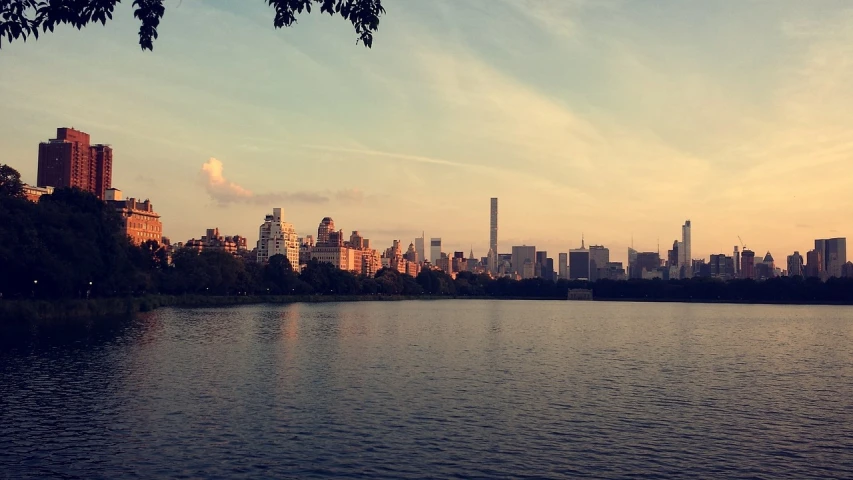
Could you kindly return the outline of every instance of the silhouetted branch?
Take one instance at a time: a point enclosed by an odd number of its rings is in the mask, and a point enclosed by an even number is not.
[[[53,32],[58,24],[70,24],[79,30],[91,23],[99,22],[103,25],[112,18],[116,5],[122,0],[0,0],[0,48],[4,37],[8,43],[20,39],[25,41],[31,36],[37,39],[40,33]],[[288,27],[296,23],[296,16],[304,12],[311,13],[312,6],[319,4],[320,12],[333,16],[337,14],[351,22],[358,36],[357,42],[361,42],[368,47],[372,46],[374,32],[378,29],[380,16],[385,13],[380,0],[266,0],[275,11],[274,28]],[[158,38],[157,29],[165,13],[164,0],[133,0],[134,17],[140,21],[139,34],[139,44],[143,50],[153,50],[153,41]]]

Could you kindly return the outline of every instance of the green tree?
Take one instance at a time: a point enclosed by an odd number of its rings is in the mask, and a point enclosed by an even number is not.
[[[61,24],[71,25],[79,30],[90,24],[99,22],[103,25],[113,18],[116,5],[122,0],[0,0],[0,39],[5,36],[9,43],[20,38],[25,41],[31,36],[37,39],[40,33],[53,32],[55,27]],[[296,23],[296,16],[304,12],[309,13],[314,9],[319,8],[320,13],[327,13],[331,16],[338,15],[352,24],[360,42],[368,47],[372,46],[374,32],[378,29],[380,16],[385,13],[380,0],[265,0],[275,12],[273,23],[275,28],[288,27]],[[153,40],[158,38],[157,28],[166,11],[165,0],[133,0],[134,16],[140,21],[139,44],[143,50],[153,50]]]
[[[293,271],[291,264],[285,255],[279,254],[271,256],[268,262],[263,268],[263,279],[270,293],[278,295],[286,294],[303,293],[306,289],[304,285]]]
[[[0,164],[0,196],[15,197],[23,197],[23,184],[21,181],[20,173],[12,167],[4,164]]]

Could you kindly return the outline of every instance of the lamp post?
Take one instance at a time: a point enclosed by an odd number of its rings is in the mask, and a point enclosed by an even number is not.
[[[34,280],[33,283],[34,286],[33,287],[32,295],[31,295],[34,299],[37,286],[38,280]]]
[[[89,281],[88,283],[88,287],[86,296],[87,300],[89,299],[92,287],[92,281]]]

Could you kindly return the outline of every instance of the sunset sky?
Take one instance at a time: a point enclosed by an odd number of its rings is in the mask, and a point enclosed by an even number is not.
[[[185,241],[213,227],[254,240],[265,214],[280,206],[300,235],[313,234],[325,215],[348,233],[356,229],[383,250],[396,238],[408,243],[418,236],[443,237],[445,251],[462,250],[484,256],[489,244],[489,197],[500,198],[499,242],[501,254],[520,244],[535,245],[554,257],[585,242],[608,245],[613,260],[624,261],[632,237],[638,250],[668,249],[685,219],[693,220],[693,257],[731,251],[739,236],[759,255],[770,249],[779,264],[795,249],[804,254],[817,238],[853,235],[853,3],[846,1],[780,1],[388,0],[372,50],[357,44],[351,24],[337,17],[304,14],[294,28],[273,29],[273,12],[263,0],[169,0],[153,53],[139,50],[130,0],[125,1],[110,24],[77,31],[64,26],[34,42],[3,44],[0,54],[0,161],[18,169],[27,183],[36,183],[38,142],[54,137],[56,127],[71,126],[90,133],[94,143],[111,143],[115,151],[113,184],[128,196],[151,198],[172,241]]]

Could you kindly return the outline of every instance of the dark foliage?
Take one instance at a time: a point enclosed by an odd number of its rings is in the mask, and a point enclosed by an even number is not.
[[[7,165],[0,164],[0,196],[13,197],[23,197],[23,184],[20,178],[20,173]]]
[[[19,39],[26,40],[31,36],[37,39],[40,33],[53,32],[56,26],[64,24],[80,29],[92,23],[106,24],[107,20],[112,20],[116,5],[122,0],[0,0],[0,47],[4,36],[8,42]],[[380,16],[385,13],[380,0],[265,0],[275,11],[274,28],[288,27],[296,23],[296,16],[304,12],[310,13],[314,7],[332,16],[338,15],[352,24],[360,41],[367,47],[372,46],[374,32],[378,30]],[[139,21],[139,44],[143,50],[153,50],[153,41],[158,38],[158,27],[165,13],[165,0],[133,0],[134,15]]]

